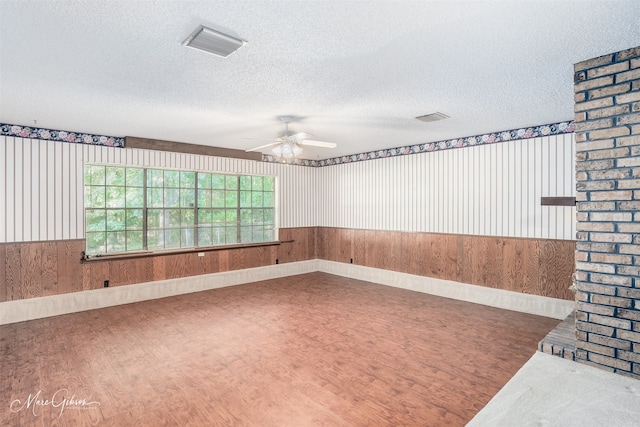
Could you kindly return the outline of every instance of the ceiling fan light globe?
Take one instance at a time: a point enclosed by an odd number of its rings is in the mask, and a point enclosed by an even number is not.
[[[294,143],[285,142],[276,146],[272,150],[277,156],[282,157],[287,159],[295,157],[302,153],[302,148],[298,146],[298,145]]]

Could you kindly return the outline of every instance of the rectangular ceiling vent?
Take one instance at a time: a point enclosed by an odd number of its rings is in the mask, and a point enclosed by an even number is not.
[[[204,51],[222,57],[227,57],[244,45],[246,41],[237,38],[201,25],[183,42],[183,45]]]
[[[432,122],[442,120],[450,117],[440,112],[433,112],[435,113],[428,114],[421,116],[416,117],[416,119],[425,122]]]

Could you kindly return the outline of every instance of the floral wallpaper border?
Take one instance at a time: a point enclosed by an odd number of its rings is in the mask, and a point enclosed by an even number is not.
[[[569,133],[574,133],[574,121],[564,121],[556,123],[516,129],[454,139],[420,144],[367,152],[363,153],[320,160],[313,160],[295,159],[291,164],[306,166],[321,167],[391,157],[458,148],[489,144],[554,135]],[[272,162],[282,162],[278,157],[270,155],[264,155],[262,160]]]
[[[81,144],[98,145],[124,148],[124,137],[117,137],[109,136],[49,129],[43,128],[15,125],[0,123],[0,135],[36,139],[56,141]]]
[[[289,159],[284,163],[300,166],[319,167],[413,154],[504,142],[512,140],[526,139],[574,132],[574,121],[564,121],[556,123],[536,126],[448,140],[405,146],[350,155],[320,160],[298,159]],[[74,143],[107,146],[124,148],[124,137],[117,137],[65,131],[0,123],[0,135]],[[264,162],[279,163],[284,162],[279,157],[264,153],[262,158]]]

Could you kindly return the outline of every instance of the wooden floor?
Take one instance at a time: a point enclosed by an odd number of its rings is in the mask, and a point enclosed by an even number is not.
[[[539,340],[559,321],[487,307],[320,273],[316,273],[32,321],[0,327],[0,426],[72,426],[93,425],[120,426],[241,426],[461,426],[471,419],[532,355]]]

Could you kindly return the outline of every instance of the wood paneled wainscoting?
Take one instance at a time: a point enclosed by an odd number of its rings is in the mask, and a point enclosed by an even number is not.
[[[206,252],[202,258],[195,253],[160,255],[143,258],[80,262],[85,240],[77,240],[0,244],[0,302],[67,293],[102,288],[106,279],[111,287],[250,268],[283,263],[310,260],[316,258],[377,268],[542,296],[574,300],[569,288],[574,267],[575,241],[424,233],[416,233],[321,227],[280,229],[280,240],[289,242],[280,245],[232,249]]]
[[[102,288],[105,280],[109,280],[109,286],[118,286],[257,267],[275,264],[307,260],[316,258],[315,251],[315,241],[316,227],[279,229],[280,240],[288,242],[279,245],[241,248],[205,252],[201,258],[196,252],[190,253],[152,256],[141,258],[119,259],[81,262],[82,252],[85,247],[85,240],[72,240],[0,244],[0,302],[67,293]]]
[[[561,240],[423,233],[319,227],[317,231],[317,258],[383,269],[536,295],[571,300],[575,298],[569,288],[575,265],[575,241]]]

